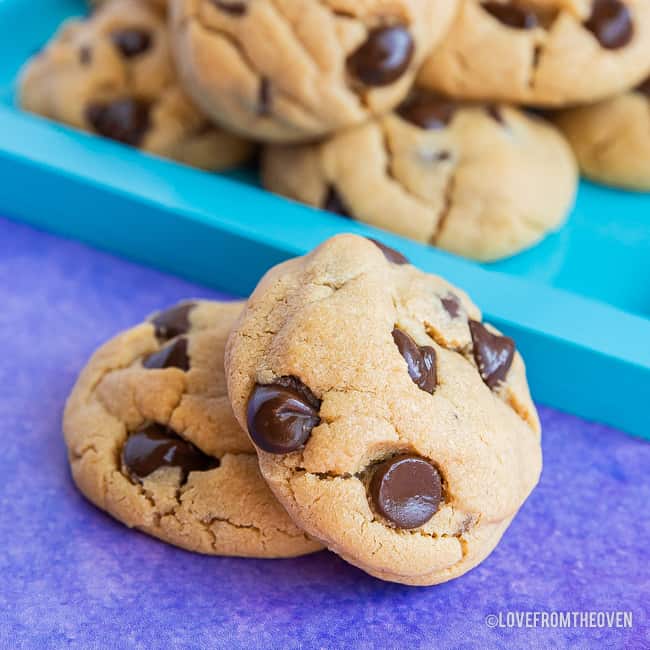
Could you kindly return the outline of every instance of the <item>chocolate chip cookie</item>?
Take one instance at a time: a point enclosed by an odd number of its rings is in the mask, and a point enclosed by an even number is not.
[[[596,181],[635,190],[650,191],[650,77],[634,90],[593,105],[569,109],[559,113],[555,121],[571,143],[584,175]]]
[[[90,501],[123,523],[188,550],[211,554],[260,557],[287,557],[312,552],[320,547],[292,523],[261,477],[252,445],[235,420],[227,396],[223,365],[224,349],[228,333],[242,307],[242,303],[187,302],[158,314],[147,322],[119,335],[99,349],[82,372],[66,406],[63,425],[72,474],[78,487]]]
[[[593,102],[628,89],[640,81],[646,73],[650,56],[650,2],[644,0],[461,0],[461,5],[453,26],[443,42],[426,61],[419,76],[419,83],[434,90],[463,98],[495,100],[544,106],[565,106],[569,104]]]
[[[541,465],[540,426],[526,383],[524,364],[512,340],[482,321],[480,311],[461,290],[408,264],[403,256],[359,236],[343,235],[330,239],[306,257],[291,260],[271,270],[257,287],[229,338],[226,354],[228,388],[235,415],[257,447],[262,474],[296,523],[350,562],[379,578],[414,585],[429,585],[453,579],[480,563],[492,550],[539,478]]]
[[[22,75],[20,86],[20,103],[26,110],[142,149],[155,154],[206,169],[222,169],[241,163],[252,151],[249,143],[212,125],[190,100],[179,85],[170,52],[165,16],[142,0],[113,0],[99,7],[88,20],[71,20],[64,24],[45,49],[28,63]]]
[[[218,122],[243,134],[267,141],[291,142],[311,140],[390,110],[404,98],[424,57],[447,29],[456,11],[457,0],[407,0],[354,2],[350,0],[284,0],[273,2],[265,0],[175,0],[171,6],[176,58],[188,91],[202,108]]]
[[[491,261],[524,250],[561,225],[573,202],[577,184],[577,170],[572,151],[556,128],[534,116],[506,106],[461,103],[442,97],[418,93],[406,101],[396,112],[338,134],[320,144],[269,147],[264,155],[263,180],[269,190],[308,204],[330,210],[473,259]]]

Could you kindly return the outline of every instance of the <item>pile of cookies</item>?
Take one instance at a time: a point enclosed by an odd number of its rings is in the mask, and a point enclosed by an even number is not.
[[[525,249],[562,224],[574,201],[578,169],[573,152],[553,121],[566,133],[585,174],[602,181],[650,190],[650,138],[647,77],[650,70],[650,4],[649,0],[152,0],[105,0],[87,19],[67,21],[46,48],[27,64],[21,80],[20,101],[27,110],[195,166],[219,171],[248,160],[255,142],[264,145],[261,175],[269,190],[477,260],[495,260]]]
[[[325,547],[377,578],[412,585],[433,585],[461,576],[488,556],[539,479],[541,467],[540,424],[527,387],[524,364],[512,340],[482,321],[481,312],[465,293],[441,278],[417,270],[399,253],[375,241],[352,235],[339,235],[306,255],[271,268],[247,302],[187,301],[155,315],[99,348],[82,372],[66,406],[63,425],[74,482],[90,500],[122,522],[185,549],[210,554],[268,558],[289,557],[313,552]]]

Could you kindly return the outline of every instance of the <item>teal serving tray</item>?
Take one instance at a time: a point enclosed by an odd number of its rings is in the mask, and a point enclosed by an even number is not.
[[[40,0],[37,12],[27,0],[0,0],[0,25],[5,36],[0,54],[0,213],[208,285],[246,296],[269,267],[291,256],[304,253],[328,237],[346,231],[376,237],[405,253],[421,269],[439,274],[467,290],[481,306],[489,320],[515,338],[527,362],[533,395],[538,401],[581,416],[611,424],[631,433],[650,439],[650,194],[631,194],[582,183],[577,205],[566,226],[534,249],[497,264],[480,265],[327,213],[298,205],[260,190],[249,171],[216,176],[152,157],[135,150],[22,113],[14,104],[15,79],[22,63],[45,42],[64,18],[85,13],[82,0]]]

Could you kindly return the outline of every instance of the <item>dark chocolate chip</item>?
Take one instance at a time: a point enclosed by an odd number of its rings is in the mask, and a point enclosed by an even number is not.
[[[436,352],[434,348],[430,346],[418,346],[410,336],[398,328],[394,328],[392,333],[393,339],[400,353],[406,362],[409,375],[414,383],[422,390],[431,394],[435,391],[437,384]]]
[[[395,264],[400,265],[404,265],[410,263],[408,259],[404,255],[398,251],[392,248],[373,238],[368,239],[375,244],[382,252],[388,261]]]
[[[513,361],[515,352],[515,343],[511,338],[491,333],[483,324],[477,321],[470,320],[469,325],[473,343],[473,354],[481,376],[485,383],[492,389],[505,380]]]
[[[321,403],[305,385],[295,376],[280,377],[272,384],[264,385],[256,384],[247,406],[247,424],[249,434],[256,445],[263,450],[275,454],[284,454],[294,451],[304,445],[314,429],[320,422],[319,412]]]
[[[246,3],[242,2],[228,2],[220,0],[211,0],[213,5],[214,5],[223,12],[228,13],[234,16],[243,16],[247,11],[247,7]]]
[[[130,98],[123,98],[112,102],[104,103],[94,103],[87,106],[85,114],[88,121],[95,132],[105,137],[137,147],[142,141],[150,126],[150,108],[149,104]]]
[[[603,48],[608,49],[619,49],[628,45],[634,35],[634,28],[629,8],[620,0],[594,0],[590,17],[585,23],[585,27],[594,34]]]
[[[396,82],[408,69],[414,54],[414,41],[409,31],[405,26],[399,25],[374,28],[376,29],[371,30],[366,41],[353,53],[348,57],[347,64],[351,75],[367,86],[384,86]]]
[[[439,472],[430,462],[418,456],[412,455],[403,455],[387,460],[376,467],[370,485],[370,492],[375,508],[379,514],[400,528],[407,529],[417,528],[430,520],[437,511],[442,500],[442,480]]]
[[[650,77],[648,77],[645,81],[638,86],[635,90],[650,97]]]
[[[532,29],[538,26],[539,22],[535,13],[513,4],[504,4],[496,2],[483,2],[481,7],[500,22],[508,27],[516,29]]]
[[[323,209],[336,214],[346,217],[351,217],[351,215],[337,191],[334,187],[330,186],[322,206]]]
[[[458,108],[458,104],[452,100],[431,94],[432,95],[418,95],[401,105],[397,111],[398,115],[403,119],[422,129],[430,130],[443,129],[451,123],[454,115]]]
[[[443,307],[450,317],[453,319],[457,318],[459,316],[461,309],[461,304],[459,298],[454,294],[450,292],[445,296],[440,299]]]
[[[206,455],[193,445],[180,437],[170,429],[158,424],[153,424],[130,435],[125,444],[122,451],[122,462],[133,478],[143,479],[161,467],[179,467],[182,471],[182,483],[186,480],[188,473],[195,471],[206,471],[219,466],[219,460]]]
[[[125,58],[132,58],[145,52],[151,47],[152,39],[150,32],[142,29],[133,28],[127,29],[117,30],[111,33],[111,38],[114,44]]]
[[[142,366],[148,369],[154,369],[177,368],[184,371],[188,371],[190,367],[190,360],[187,351],[187,338],[181,337],[144,359]]]
[[[488,115],[501,126],[505,126],[506,124],[503,114],[499,106],[494,104],[489,104],[486,108]]]
[[[92,49],[88,46],[82,46],[79,51],[79,60],[81,64],[85,66],[90,64],[92,60]]]
[[[155,329],[156,337],[164,341],[186,333],[190,329],[189,314],[197,304],[193,302],[182,303],[164,311],[155,314],[150,320]]]
[[[267,116],[271,114],[272,97],[271,90],[271,83],[269,79],[265,77],[261,77],[258,93],[258,116]]]

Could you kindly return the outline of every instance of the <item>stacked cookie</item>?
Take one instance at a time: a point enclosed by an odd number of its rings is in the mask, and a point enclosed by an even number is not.
[[[540,426],[526,383],[524,364],[512,341],[481,320],[481,313],[465,293],[440,278],[418,271],[398,252],[362,237],[343,235],[327,241],[309,255],[286,262],[269,271],[246,303],[186,302],[158,314],[100,347],[82,373],[67,403],[63,425],[73,477],[86,497],[124,523],[186,549],[211,554],[256,557],[287,557],[312,552],[325,546],[377,578],[413,585],[432,585],[455,578],[480,563],[493,549],[539,478],[541,466]]]

